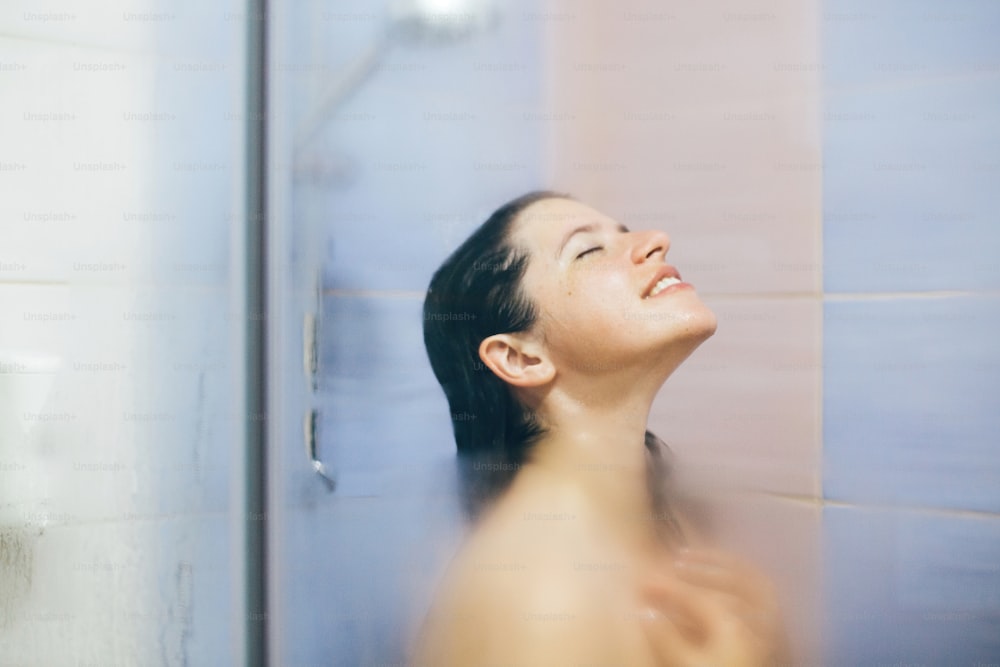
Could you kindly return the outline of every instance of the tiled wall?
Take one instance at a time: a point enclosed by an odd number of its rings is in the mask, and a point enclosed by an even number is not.
[[[461,534],[460,517],[455,498],[454,444],[446,401],[431,372],[422,343],[422,301],[432,273],[450,251],[501,202],[542,185],[545,121],[537,116],[541,94],[540,24],[529,1],[506,3],[499,24],[466,38],[444,43],[390,44],[369,76],[330,115],[290,181],[287,208],[293,226],[316,223],[323,234],[303,242],[322,255],[324,269],[318,407],[320,414],[319,456],[338,478],[332,494],[311,468],[301,444],[301,421],[289,414],[289,443],[274,454],[280,465],[274,510],[274,656],[281,665],[337,664],[346,666],[399,663]],[[385,2],[286,5],[278,55],[283,102],[292,117],[279,120],[290,134],[333,84],[375,44],[386,24]],[[286,340],[291,364],[302,350],[298,340]],[[293,254],[310,250],[302,241],[294,243]]]
[[[323,260],[319,454],[338,477],[332,494],[308,465],[295,404],[275,455],[273,649],[280,665],[365,664],[398,660],[460,535],[453,483],[453,445],[446,406],[421,345],[420,304],[432,270],[498,203],[535,187],[563,188],[634,227],[660,227],[672,236],[671,258],[720,316],[719,331],[671,379],[655,406],[651,427],[678,451],[693,499],[715,539],[757,561],[775,576],[788,609],[798,665],[988,664],[1000,656],[1000,513],[996,407],[1000,361],[995,333],[1000,315],[997,208],[1000,144],[1000,14],[990,2],[833,2],[702,5],[526,1],[506,4],[498,26],[453,45],[396,46],[321,132],[303,164],[278,150],[279,219],[287,221],[288,335],[281,339],[284,396],[302,397],[300,317],[312,300],[309,266]],[[238,664],[240,605],[233,507],[237,388],[230,223],[240,217],[243,15],[239,6],[102,4],[99,10],[18,2],[0,8],[0,188],[0,563],[0,655],[14,662],[48,664]],[[324,2],[280,6],[278,138],[285,142],[322,92],[380,34],[384,5],[360,0],[334,9]]]
[[[394,50],[388,62],[338,112],[323,138],[330,161],[323,172],[340,174],[322,190],[297,191],[296,201],[312,201],[327,217],[322,368],[323,447],[338,471],[338,491],[331,496],[310,473],[299,451],[288,450],[282,542],[280,654],[287,664],[309,664],[334,654],[345,664],[398,659],[400,628],[407,639],[456,543],[457,515],[451,499],[454,450],[446,404],[430,372],[422,346],[420,306],[431,272],[455,246],[501,202],[536,186],[566,190],[636,228],[663,228],[673,237],[672,259],[720,315],[719,332],[671,380],[655,408],[652,427],[684,458],[687,478],[724,480],[716,489],[692,489],[714,537],[760,563],[778,579],[787,604],[800,664],[818,661],[819,647],[821,266],[819,12],[817,5],[784,4],[780,11],[749,11],[740,6],[651,8],[637,3],[572,2],[508,7],[497,30],[448,49]],[[328,31],[352,30],[346,45],[332,39],[309,56],[342,66],[361,50],[382,16],[358,2],[355,18],[329,22]],[[404,609],[397,602],[400,590],[409,591]]]
[[[450,512],[418,483],[393,473],[399,461],[443,481],[452,452],[446,413],[419,346],[418,303],[428,271],[498,202],[534,184],[568,191],[632,225],[662,228],[673,237],[672,259],[720,315],[719,331],[671,378],[655,407],[651,426],[677,450],[712,537],[764,565],[781,587],[795,640],[796,665],[970,664],[996,657],[998,561],[996,440],[997,346],[996,188],[999,122],[995,11],[989,4],[787,3],[652,7],[642,3],[552,3],[512,17],[514,23],[530,14],[544,47],[541,90],[523,99],[542,153],[542,167],[497,189],[466,167],[493,150],[473,121],[431,127],[434,151],[414,138],[408,119],[385,129],[392,142],[358,138],[368,154],[394,148],[366,178],[387,183],[411,208],[437,197],[438,191],[406,195],[432,171],[454,198],[476,193],[474,206],[433,205],[434,219],[420,231],[391,212],[397,203],[357,187],[329,200],[343,222],[331,222],[327,276],[328,330],[341,332],[326,342],[327,390],[331,398],[327,419],[350,494],[383,494],[339,515],[371,518],[356,525],[364,551],[350,559],[349,572],[362,572],[364,559],[386,558],[377,534],[412,529],[414,516]],[[424,452],[396,448],[394,413],[416,432],[436,434]],[[480,114],[475,97],[455,92],[427,109]],[[350,613],[339,645],[363,652],[364,616]],[[455,544],[447,539],[436,553],[416,558],[430,582]],[[403,485],[425,504],[406,515],[390,500]],[[352,227],[377,224],[394,231],[378,247]],[[420,107],[425,95],[396,80],[392,94]],[[426,243],[428,230],[440,245],[427,255],[395,247]],[[509,125],[493,125],[509,144],[526,138]],[[465,88],[502,80],[478,71]],[[455,63],[451,75],[427,86],[449,87],[463,70]],[[525,63],[518,54],[498,62],[514,73]],[[350,448],[361,431],[378,447]],[[407,178],[391,173],[409,158]]]
[[[707,4],[564,2],[554,11],[547,37],[547,88],[550,104],[570,117],[551,126],[549,175],[555,183],[635,228],[652,227],[666,231],[673,241],[668,257],[719,316],[718,331],[669,379],[655,403],[649,426],[677,452],[694,508],[703,514],[710,538],[757,562],[776,578],[788,612],[798,665],[818,659],[820,599],[820,502],[821,265],[819,3],[772,3],[750,7],[737,2]]]
[[[1000,425],[996,401],[1000,391],[1000,292],[1000,217],[1000,9],[992,2],[826,2],[823,21],[824,103],[824,376],[823,484],[828,636],[827,665],[891,664],[966,665],[995,663],[1000,655]]]
[[[239,656],[239,541],[233,540],[230,495],[238,435],[238,330],[230,279],[230,221],[239,219],[242,183],[242,22],[231,3],[140,3],[6,2],[0,16],[0,335],[0,663],[42,665],[229,664]]]

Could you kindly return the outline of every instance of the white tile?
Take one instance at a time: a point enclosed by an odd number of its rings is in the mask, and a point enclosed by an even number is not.
[[[14,102],[0,109],[0,140],[7,148],[0,164],[0,184],[9,195],[0,200],[0,231],[5,241],[0,251],[0,281],[61,281],[92,284],[130,284],[153,281],[169,284],[222,284],[228,276],[230,229],[238,220],[244,174],[239,149],[242,142],[242,72],[232,63],[221,69],[182,68],[176,62],[119,52],[5,39],[0,44],[19,69],[0,75],[0,96]],[[90,70],[99,64],[114,68],[110,71]]]
[[[18,553],[0,576],[5,585],[5,603],[0,612],[0,649],[5,659],[16,664],[72,665],[151,664],[231,664],[233,611],[232,565],[235,554],[227,515],[190,516],[158,521],[125,521],[52,527],[43,530],[4,527],[5,543]]]
[[[140,53],[156,52],[206,61],[218,57],[243,30],[247,16],[244,6],[235,0],[207,3],[190,0],[103,0],[98,3],[80,3],[69,0],[50,0],[40,3],[29,0],[11,0],[0,5],[0,31],[23,40],[73,43],[87,46]]]
[[[238,323],[228,315],[228,293],[220,290],[174,290],[2,286],[0,293],[18,293],[31,303],[24,312],[61,314],[74,319],[20,323],[20,340],[14,327],[3,328],[8,349],[42,351],[59,359],[59,371],[53,375],[44,404],[18,415],[27,427],[16,440],[2,443],[5,461],[15,469],[3,474],[17,483],[0,489],[4,512],[15,517],[32,515],[39,525],[121,517],[123,513],[144,516],[227,507],[233,462],[240,452],[234,439],[242,394],[235,383],[239,360],[234,359],[232,343]],[[39,331],[52,341],[49,346],[28,347],[29,337]],[[22,309],[5,314],[16,322]],[[13,376],[3,376],[7,386]]]

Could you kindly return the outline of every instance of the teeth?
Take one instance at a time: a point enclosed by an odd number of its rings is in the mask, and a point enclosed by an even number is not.
[[[665,277],[655,284],[649,295],[650,297],[654,296],[663,290],[672,285],[682,282],[681,280],[673,277]]]

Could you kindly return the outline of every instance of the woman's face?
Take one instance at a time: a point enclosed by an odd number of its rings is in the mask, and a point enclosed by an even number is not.
[[[715,315],[703,304],[692,285],[678,281],[679,271],[665,262],[671,239],[661,231],[629,231],[617,221],[577,201],[553,198],[533,203],[519,215],[512,230],[512,240],[531,254],[522,286],[539,311],[538,329],[544,337],[545,347],[557,369],[591,375],[628,369],[662,367],[669,373],[717,328]]]

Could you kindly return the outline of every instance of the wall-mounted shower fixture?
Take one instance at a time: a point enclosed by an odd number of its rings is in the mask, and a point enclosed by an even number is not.
[[[302,169],[302,154],[338,107],[366,80],[375,72],[389,49],[394,45],[446,45],[462,41],[473,35],[490,29],[498,23],[499,13],[493,0],[397,0],[388,7],[388,18],[379,36],[354,60],[339,73],[321,95],[315,108],[304,117],[294,134],[294,155],[297,169]]]
[[[303,315],[303,371],[311,401],[315,401],[318,387],[318,379],[320,364],[320,350],[319,333],[322,321],[323,304],[322,271],[316,271],[314,276],[313,303],[310,310]],[[314,408],[309,408],[304,418],[303,431],[307,456],[311,467],[320,477],[328,491],[332,492],[336,486],[336,478],[334,470],[326,466],[320,457],[318,441],[318,426],[319,412]]]
[[[313,394],[318,388],[318,377],[320,365],[320,349],[319,334],[323,320],[323,294],[322,271],[318,270],[314,274],[313,295],[313,302],[310,310],[304,314],[302,335],[303,339],[303,371],[306,378],[307,390]]]
[[[303,426],[306,450],[313,469],[320,477],[329,492],[333,492],[336,487],[336,480],[331,471],[328,471],[325,465],[319,457],[318,452],[319,421],[320,417],[318,410],[311,409],[306,413]]]
[[[494,28],[499,18],[498,10],[493,0],[398,0],[390,5],[390,30],[400,42],[428,44],[445,44],[463,40],[473,35]]]

